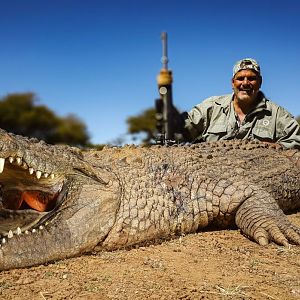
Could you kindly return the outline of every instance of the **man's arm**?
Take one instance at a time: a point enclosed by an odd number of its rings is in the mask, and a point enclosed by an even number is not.
[[[201,141],[201,138],[207,124],[206,116],[207,114],[207,108],[202,104],[200,104],[196,106],[189,112],[183,114],[184,122],[184,136],[186,140],[191,142],[196,140]]]
[[[277,123],[276,134],[278,138],[276,142],[282,145],[283,147],[288,148],[293,148],[300,149],[300,128],[299,124],[296,120],[291,114],[281,107],[279,107],[277,117]]]

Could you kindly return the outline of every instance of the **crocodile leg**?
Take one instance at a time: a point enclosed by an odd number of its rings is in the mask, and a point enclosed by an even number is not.
[[[258,189],[248,198],[244,201],[238,209],[235,218],[236,224],[242,231],[246,235],[252,238],[261,245],[266,245],[272,241],[280,245],[283,245],[289,248],[289,242],[300,245],[300,228],[292,224],[280,208],[275,200],[268,192]]]

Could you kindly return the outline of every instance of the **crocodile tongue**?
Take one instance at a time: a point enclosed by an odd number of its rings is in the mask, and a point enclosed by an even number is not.
[[[22,199],[32,208],[40,212],[43,212],[51,210],[55,207],[56,200],[58,195],[58,193],[54,195],[51,195],[47,193],[36,191],[24,191],[22,194]]]
[[[23,192],[15,190],[10,190],[5,192],[5,196],[2,201],[4,208],[12,210],[16,210],[20,209],[25,208],[26,204],[31,208],[39,212],[43,212],[51,210],[55,207],[55,204],[57,199],[58,193],[51,195],[51,194],[39,191],[23,191]]]

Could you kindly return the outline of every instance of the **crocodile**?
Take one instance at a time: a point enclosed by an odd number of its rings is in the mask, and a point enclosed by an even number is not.
[[[252,241],[264,246],[272,242],[283,246],[300,245],[300,228],[288,220],[286,213],[300,210],[300,151],[294,149],[286,150],[277,145],[253,141],[233,140],[185,145],[163,146],[154,145],[147,147],[129,145],[122,147],[106,147],[101,150],[85,150],[64,145],[49,145],[42,141],[12,134],[0,129],[0,270],[25,267],[47,263],[96,251],[107,251],[152,243],[211,228],[217,230],[228,228],[236,228]]]

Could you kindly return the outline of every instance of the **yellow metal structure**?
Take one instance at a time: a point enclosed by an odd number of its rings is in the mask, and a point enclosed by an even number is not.
[[[165,69],[161,69],[161,70],[157,77],[157,82],[159,87],[167,85],[171,85],[173,81],[172,71]]]

